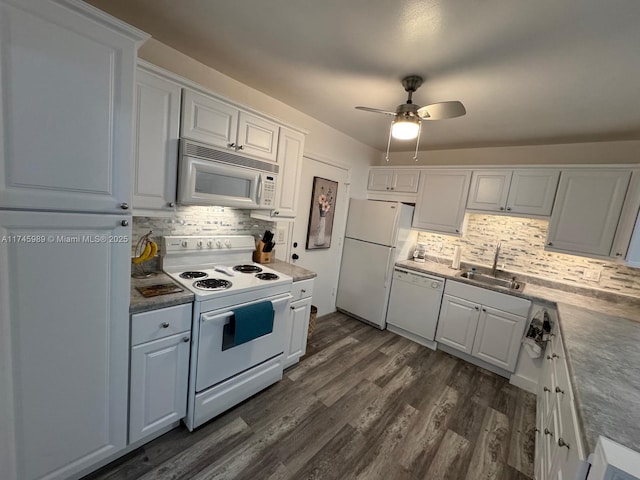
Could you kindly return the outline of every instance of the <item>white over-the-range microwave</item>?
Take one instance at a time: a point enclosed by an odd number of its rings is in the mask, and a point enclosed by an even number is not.
[[[278,165],[219,150],[213,146],[189,140],[181,140],[178,191],[178,202],[187,205],[206,205],[225,206],[250,209],[270,209],[274,207],[278,169]]]

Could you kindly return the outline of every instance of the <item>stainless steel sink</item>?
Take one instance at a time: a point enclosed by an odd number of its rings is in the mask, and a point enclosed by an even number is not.
[[[492,276],[469,271],[465,271],[458,276],[480,284],[496,286],[506,288],[512,290],[523,290],[525,285],[523,282],[518,282],[514,276],[510,279],[497,278]]]

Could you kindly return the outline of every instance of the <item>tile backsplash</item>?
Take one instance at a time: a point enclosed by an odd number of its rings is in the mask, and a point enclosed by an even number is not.
[[[423,232],[419,232],[417,241],[427,243],[427,250],[430,255],[443,258],[452,259],[456,246],[461,246],[461,261],[491,267],[497,242],[501,242],[501,251],[498,263],[498,267],[507,271],[541,277],[545,279],[583,287],[596,288],[640,298],[640,270],[627,267],[616,262],[543,251],[549,223],[548,220],[467,213],[466,224],[463,237],[454,237]],[[600,281],[586,280],[582,278],[586,271],[600,271]]]
[[[249,210],[236,209],[227,207],[203,206],[184,206],[177,208],[176,212],[170,216],[154,217],[144,217],[134,216],[132,228],[132,249],[135,249],[137,243],[140,238],[151,230],[154,238],[170,235],[239,235],[243,234],[260,235],[267,229],[273,230],[276,223],[259,220],[251,218]]]

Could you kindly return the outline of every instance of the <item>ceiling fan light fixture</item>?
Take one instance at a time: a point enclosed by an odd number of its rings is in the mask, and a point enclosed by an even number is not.
[[[403,116],[401,117],[397,117],[392,123],[391,134],[393,138],[401,140],[409,140],[417,138],[420,128],[420,119],[412,116]]]

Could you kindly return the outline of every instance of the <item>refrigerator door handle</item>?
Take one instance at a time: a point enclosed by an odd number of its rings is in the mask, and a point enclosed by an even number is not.
[[[388,289],[390,287],[390,283],[393,275],[394,262],[395,256],[395,248],[391,248],[388,252],[388,256],[386,264],[387,266],[385,273],[384,282],[385,289]]]

